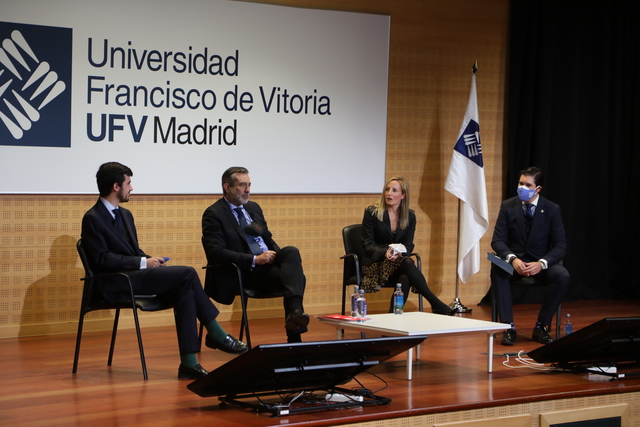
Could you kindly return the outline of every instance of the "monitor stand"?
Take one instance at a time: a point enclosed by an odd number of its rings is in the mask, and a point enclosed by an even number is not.
[[[383,405],[391,403],[391,399],[375,395],[371,393],[362,393],[355,395],[354,391],[338,387],[334,387],[330,389],[279,391],[230,395],[219,397],[222,406],[232,404],[262,412],[270,412],[273,417],[346,408],[361,407],[373,405]],[[341,399],[327,400],[324,393],[345,396]],[[267,397],[271,402],[262,399]],[[254,402],[248,402],[250,398]],[[280,399],[271,399],[275,397]]]
[[[553,364],[550,366],[569,372],[575,373],[599,375],[611,377],[612,380],[640,377],[640,363],[630,362],[621,362],[599,363],[594,364],[593,362],[589,363],[565,363]]]

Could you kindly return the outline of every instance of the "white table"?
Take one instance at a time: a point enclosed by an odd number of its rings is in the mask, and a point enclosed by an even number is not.
[[[352,330],[362,332],[373,332],[391,336],[423,336],[484,332],[487,336],[487,365],[488,373],[492,371],[493,333],[508,329],[510,325],[455,316],[445,316],[436,314],[420,312],[409,312],[402,315],[396,315],[391,313],[368,315],[369,320],[362,322],[357,322],[317,317],[320,321],[336,328],[337,332],[337,339],[342,339],[342,330]],[[407,351],[407,379],[412,380],[413,348]]]

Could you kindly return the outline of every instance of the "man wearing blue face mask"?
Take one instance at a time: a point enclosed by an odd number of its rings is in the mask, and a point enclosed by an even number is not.
[[[514,268],[513,276],[492,263],[491,274],[492,289],[496,294],[500,322],[512,325],[503,334],[501,345],[515,345],[517,338],[513,316],[510,282],[522,276],[532,276],[548,285],[544,296],[544,300],[531,339],[544,344],[554,341],[548,333],[548,327],[559,305],[567,292],[571,276],[561,262],[566,253],[566,237],[559,206],[539,195],[544,183],[543,171],[536,167],[529,167],[521,171],[517,189],[518,195],[502,202],[492,238],[492,247],[498,256],[508,261]]]

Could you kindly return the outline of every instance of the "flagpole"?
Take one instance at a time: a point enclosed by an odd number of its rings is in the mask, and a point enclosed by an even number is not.
[[[455,293],[455,297],[453,302],[449,305],[454,313],[471,313],[473,310],[465,306],[462,303],[459,297],[459,284],[460,278],[457,269],[460,261],[459,258],[460,234],[461,220],[460,222],[461,214],[461,201],[462,200],[458,199],[458,232],[456,258],[455,274],[456,280]]]
[[[462,202],[459,196],[458,199],[458,227],[456,259],[455,277],[456,277],[455,297],[453,301],[450,305],[453,312],[458,313],[469,313],[473,310],[465,306],[462,303],[459,297],[459,288],[460,276],[458,270],[460,262],[460,244],[461,232],[462,220],[461,222],[462,214]],[[477,70],[477,60],[473,63],[472,70],[474,77]]]

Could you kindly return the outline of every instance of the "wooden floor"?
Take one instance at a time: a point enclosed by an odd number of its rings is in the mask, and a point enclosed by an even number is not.
[[[494,348],[494,373],[486,373],[486,338],[481,334],[429,338],[422,345],[421,364],[414,368],[413,381],[406,381],[402,356],[390,363],[368,370],[387,382],[386,390],[381,380],[367,372],[357,377],[365,386],[392,400],[389,405],[285,416],[277,418],[232,406],[220,407],[216,398],[201,398],[185,388],[189,381],[177,379],[178,354],[174,327],[144,328],[143,335],[150,379],[143,382],[134,330],[120,330],[113,367],[106,367],[109,337],[108,332],[89,332],[84,336],[78,375],[71,374],[75,334],[0,340],[0,425],[23,426],[162,426],[166,425],[205,426],[321,426],[364,422],[373,420],[513,404],[521,402],[636,391],[640,390],[640,378],[614,381],[574,374],[510,368],[503,365],[505,352],[528,351],[538,347],[530,339],[530,328],[535,321],[537,305],[517,305],[515,322],[519,328],[519,343],[514,347],[502,347],[498,342]],[[563,304],[563,311],[571,313],[576,330],[605,317],[640,316],[640,301],[577,301]],[[254,344],[281,342],[284,335],[281,319],[252,321]],[[335,330],[313,319],[304,341],[335,340]],[[201,364],[210,371],[234,357],[205,348],[200,357]],[[475,319],[490,320],[489,307],[471,306],[473,313],[464,315]],[[238,332],[238,322],[225,322],[222,326],[235,336]],[[518,366],[512,359],[509,365]],[[358,338],[355,334],[346,338]]]

